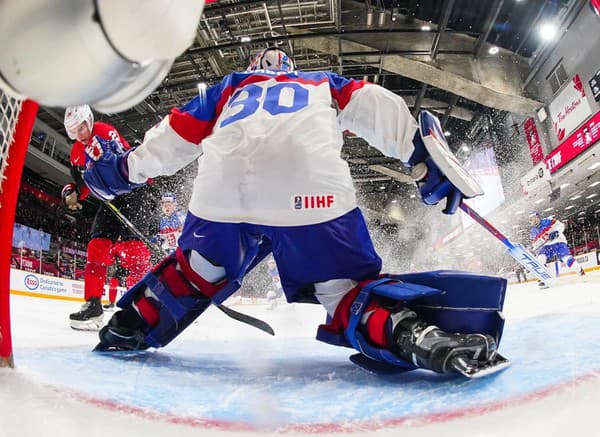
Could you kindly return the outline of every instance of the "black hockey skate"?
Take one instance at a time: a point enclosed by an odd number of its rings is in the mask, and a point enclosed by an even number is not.
[[[145,342],[145,335],[141,328],[144,323],[140,317],[134,309],[128,307],[128,309],[116,312],[109,321],[107,325],[102,328],[99,333],[100,342],[94,349],[95,352],[117,351],[127,351],[144,350],[149,347]]]
[[[407,308],[391,315],[393,323],[393,332],[392,336],[398,348],[397,353],[403,359],[421,368],[432,370],[438,373],[458,372],[470,378],[482,377],[504,369],[510,365],[509,361],[497,354],[497,347],[496,342],[491,336],[482,334],[470,334],[448,333],[419,319],[415,313]]]
[[[103,309],[106,311],[114,311],[115,307],[115,303],[114,302],[110,302],[107,304],[103,305]]]
[[[101,329],[103,318],[103,309],[99,298],[95,297],[91,298],[83,304],[80,311],[70,314],[71,328],[77,330],[90,330],[95,331]]]

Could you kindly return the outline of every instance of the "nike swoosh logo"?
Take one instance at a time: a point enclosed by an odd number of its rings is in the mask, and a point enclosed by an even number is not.
[[[204,235],[199,235],[194,232],[193,235],[194,237],[199,238],[203,238],[206,236]]]

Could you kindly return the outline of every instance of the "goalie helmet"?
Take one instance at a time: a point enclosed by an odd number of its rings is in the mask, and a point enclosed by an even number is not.
[[[91,108],[87,105],[82,105],[80,106],[75,106],[69,107],[65,110],[64,125],[70,139],[75,140],[77,139],[77,129],[82,122],[87,122],[90,132],[92,132],[94,123],[94,117]]]
[[[294,67],[293,60],[282,50],[276,47],[268,47],[257,54],[251,61],[247,71],[263,70],[282,71],[289,72],[294,71]]]

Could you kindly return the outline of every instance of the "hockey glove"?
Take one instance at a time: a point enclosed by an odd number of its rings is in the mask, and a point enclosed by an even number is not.
[[[553,240],[559,237],[559,232],[557,231],[552,231],[554,232],[550,232],[548,236],[548,240],[552,241]]]
[[[423,202],[428,205],[434,205],[446,197],[446,208],[442,212],[450,215],[455,213],[462,200],[465,196],[447,179],[430,157],[414,166],[412,170],[412,176],[416,183],[420,193]]]
[[[109,201],[122,194],[129,193],[134,189],[144,185],[131,183],[128,178],[129,174],[127,164],[127,157],[131,150],[119,155],[105,149],[103,154],[95,161],[89,161],[83,175],[83,179],[86,184],[94,196],[104,201]]]
[[[67,207],[69,209],[73,211],[78,211],[82,209],[82,205],[78,201],[78,197],[79,193],[78,193],[76,185],[72,183],[69,183],[63,188],[61,193],[63,201]]]
[[[478,183],[460,163],[449,148],[444,132],[438,119],[432,114],[426,111],[421,111],[418,118],[419,128],[415,133],[412,141],[414,149],[407,163],[412,167],[412,175],[418,186],[423,202],[429,205],[437,204],[441,200],[446,198],[446,208],[442,211],[446,214],[454,214],[463,199],[482,195],[483,191]]]

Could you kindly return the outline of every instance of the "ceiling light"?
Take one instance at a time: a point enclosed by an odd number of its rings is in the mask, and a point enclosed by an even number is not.
[[[565,183],[561,185],[560,184],[560,189],[563,189],[567,187],[568,186],[570,186],[570,183]]]
[[[596,181],[589,185],[589,187],[594,187],[600,184],[600,181]]]
[[[554,209],[553,207],[549,207],[549,208],[544,209],[543,212],[547,212],[552,210]]]
[[[554,39],[556,37],[557,31],[556,25],[553,23],[548,22],[540,25],[538,29],[539,34],[541,38],[545,41],[550,41]]]
[[[240,38],[240,42],[244,43],[252,41],[250,40],[252,39],[248,36],[243,36]]]
[[[589,170],[593,170],[599,167],[600,167],[600,162],[597,162],[591,166],[587,168]]]
[[[586,199],[590,199],[598,195],[598,193],[594,193],[588,196],[586,196]]]
[[[543,202],[545,199],[543,198],[539,198],[541,199],[536,200],[534,203],[538,204]]]
[[[373,10],[368,10],[366,16],[366,25],[367,27],[371,27],[373,24],[374,17],[374,13]]]
[[[467,145],[463,145],[461,149],[465,152],[471,151],[470,150],[470,149]]]
[[[410,197],[410,198],[414,198],[417,196],[415,194],[411,194]]]
[[[396,199],[394,199],[390,202],[392,203],[396,203],[399,201]]]
[[[566,207],[565,210],[567,210],[571,209],[575,207],[575,205],[570,205]]]
[[[568,199],[570,200],[576,200],[582,197],[581,194],[579,194],[574,196],[573,196]]]
[[[499,51],[499,48],[496,46],[491,46],[488,51],[488,53],[492,55],[496,55]]]
[[[386,188],[386,186],[384,185],[382,185],[378,188],[382,190]]]
[[[421,31],[429,31],[431,30],[431,26],[429,25],[422,25],[421,27]]]

